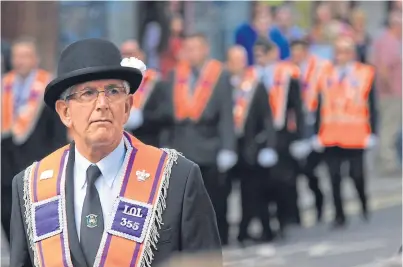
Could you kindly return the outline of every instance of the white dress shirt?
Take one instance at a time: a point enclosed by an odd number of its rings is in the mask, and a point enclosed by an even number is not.
[[[95,185],[98,191],[103,212],[104,226],[108,224],[109,217],[115,200],[119,195],[120,186],[123,178],[123,176],[119,177],[118,176],[124,160],[125,154],[125,147],[123,138],[118,146],[118,147],[107,156],[97,163],[96,164],[101,172],[101,176],[96,180]],[[80,154],[76,147],[75,150],[74,179],[74,198],[75,220],[78,237],[80,238],[81,217],[84,201],[86,194],[86,189],[87,185],[86,180],[86,172],[89,166],[93,164]]]

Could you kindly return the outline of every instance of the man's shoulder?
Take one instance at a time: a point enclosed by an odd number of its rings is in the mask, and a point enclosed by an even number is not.
[[[172,165],[171,172],[171,179],[180,179],[185,181],[194,167],[198,167],[198,165],[192,161],[188,159],[179,152],[173,149],[163,148],[160,149],[164,151],[174,160],[174,161]]]

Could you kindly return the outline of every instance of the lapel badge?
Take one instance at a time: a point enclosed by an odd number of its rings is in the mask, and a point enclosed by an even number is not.
[[[53,170],[46,170],[42,172],[40,176],[40,180],[42,180],[49,179],[53,177]]]
[[[150,177],[150,176],[149,172],[148,174],[145,170],[139,171],[140,170],[136,171],[136,174],[138,181],[144,181]]]
[[[93,228],[97,226],[97,218],[98,216],[94,214],[90,214],[86,216],[86,224],[88,228]]]

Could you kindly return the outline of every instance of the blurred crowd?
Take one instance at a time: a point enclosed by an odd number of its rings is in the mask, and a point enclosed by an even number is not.
[[[222,96],[235,100],[233,114],[236,128],[236,112],[235,104],[244,73],[253,67],[258,71],[263,90],[261,95],[266,100],[274,94],[267,88],[276,87],[275,72],[270,65],[291,71],[295,67],[299,75],[289,74],[288,102],[274,97],[265,104],[257,101],[254,105],[271,109],[271,114],[250,109],[248,113],[263,117],[245,123],[251,128],[258,127],[258,131],[270,129],[277,138],[270,140],[271,133],[266,133],[261,142],[258,133],[251,133],[252,141],[233,132],[239,148],[222,147],[216,139],[231,139],[231,124],[220,123],[222,114],[219,110],[225,108],[228,101],[218,98],[205,116],[205,125],[180,123],[171,131],[168,122],[173,121],[158,106],[171,106],[175,110],[176,99],[172,101],[175,80],[172,73],[182,61],[194,66],[209,60],[209,40],[201,33],[185,35],[185,22],[178,8],[174,6],[167,11],[165,26],[151,20],[144,25],[141,40],[128,40],[119,45],[123,57],[136,57],[146,62],[149,71],[145,83],[151,81],[155,92],[149,100],[148,108],[142,106],[144,100],[138,100],[127,128],[143,141],[150,144],[173,147],[200,165],[205,183],[217,213],[217,219],[223,244],[228,244],[228,229],[226,200],[231,190],[231,181],[240,179],[242,189],[242,219],[238,241],[243,242],[248,239],[265,242],[284,237],[283,227],[292,224],[300,225],[296,180],[298,176],[306,176],[314,194],[318,222],[322,218],[323,197],[320,187],[320,179],[314,173],[317,165],[323,161],[327,164],[332,182],[335,207],[335,227],[343,226],[345,222],[340,185],[341,177],[340,165],[347,160],[350,164],[350,175],[354,180],[362,205],[364,219],[368,219],[363,166],[363,151],[373,146],[378,148],[379,163],[376,167],[381,176],[400,170],[402,158],[402,6],[401,1],[394,1],[381,33],[372,39],[366,27],[368,16],[362,9],[340,5],[336,8],[332,3],[320,3],[315,9],[312,27],[308,29],[296,25],[294,11],[287,4],[272,8],[265,2],[256,2],[250,22],[240,23],[233,35],[233,44],[228,50],[223,65],[229,77],[228,87],[231,94]],[[57,118],[40,103],[31,103],[30,90],[40,90],[41,82],[36,76],[40,69],[40,57],[33,38],[26,36],[8,43],[2,40],[2,126],[1,207],[3,228],[8,235],[11,206],[11,185],[13,176],[29,165],[69,141],[69,135]],[[305,65],[312,57],[323,70],[329,70],[324,74],[328,80],[334,77],[328,73],[338,72],[343,62],[354,62],[374,67],[375,76],[356,76],[358,84],[369,82],[368,105],[371,143],[350,149],[340,146],[338,150],[315,151],[313,141],[321,136],[317,129],[321,127],[316,115],[322,107],[317,102],[319,93],[315,92],[311,108],[304,99],[305,84],[314,83],[314,78],[309,79]],[[277,234],[264,225],[261,238],[251,238],[247,232],[250,220],[257,216],[266,226],[272,215],[268,214],[268,205],[272,202],[277,205],[277,215],[280,226]],[[288,125],[277,128],[275,120],[280,109],[284,109]],[[271,177],[270,185],[248,181],[251,175]],[[232,163],[230,154],[223,153],[222,160],[217,153],[229,150],[237,154],[238,163]],[[273,187],[263,192],[272,196],[262,199],[255,199],[261,187]],[[27,104],[28,108],[11,112],[5,110],[9,105],[20,106]],[[259,153],[260,143],[265,143],[270,150]],[[187,75],[197,79],[201,74],[192,70]],[[5,90],[12,90],[14,98],[6,99]],[[271,127],[255,125],[265,124],[265,116],[269,116]],[[284,151],[294,145],[296,152],[291,154]],[[6,115],[12,116],[19,119],[8,123]],[[272,184],[283,183],[288,178],[287,185],[278,187]],[[243,129],[243,135],[248,136],[248,129]],[[352,154],[344,150],[358,150]],[[218,157],[217,163],[209,160]],[[4,101],[14,101],[13,105]],[[158,120],[148,119],[158,116]],[[139,116],[137,110],[143,110]]]

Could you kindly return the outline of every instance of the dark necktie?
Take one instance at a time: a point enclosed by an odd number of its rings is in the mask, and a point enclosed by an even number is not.
[[[87,184],[86,195],[84,202],[81,218],[80,239],[80,243],[87,262],[88,266],[93,266],[96,255],[101,241],[104,228],[104,222],[102,209],[98,192],[95,186],[95,181],[100,177],[101,173],[99,169],[96,165],[92,165],[87,169],[86,176],[86,180]]]

